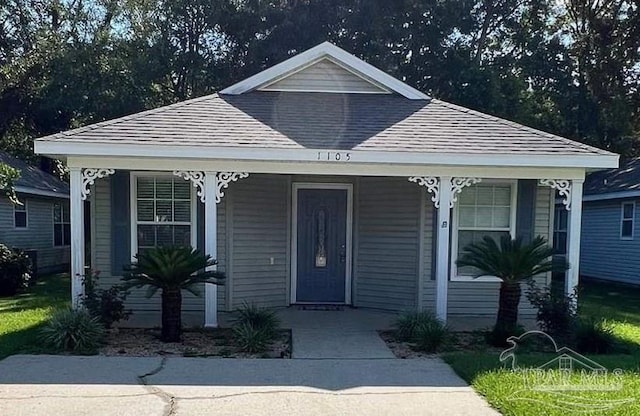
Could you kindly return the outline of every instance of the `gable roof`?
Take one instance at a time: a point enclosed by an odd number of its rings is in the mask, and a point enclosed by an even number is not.
[[[64,198],[68,198],[69,191],[69,187],[67,183],[52,175],[47,173],[36,167],[30,165],[23,161],[12,156],[5,152],[0,151],[0,162],[10,166],[16,169],[20,170],[20,177],[14,184],[17,192],[45,196]]]
[[[273,83],[302,70],[324,59],[328,59],[359,77],[387,90],[395,92],[409,99],[416,100],[428,100],[429,96],[395,78],[338,47],[328,41],[294,56],[261,72],[219,91],[221,95],[237,95],[252,91]]]
[[[584,200],[587,201],[634,197],[640,196],[640,158],[635,158],[625,162],[618,168],[610,169],[592,173],[587,176],[584,186]]]

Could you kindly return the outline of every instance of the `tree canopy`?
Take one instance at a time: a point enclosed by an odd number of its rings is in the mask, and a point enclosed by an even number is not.
[[[33,138],[214,92],[324,41],[328,40],[432,96],[619,153],[625,158],[640,155],[638,143],[640,96],[640,13],[638,1],[624,0],[299,0],[8,0],[0,4],[0,148],[28,160],[33,158]]]

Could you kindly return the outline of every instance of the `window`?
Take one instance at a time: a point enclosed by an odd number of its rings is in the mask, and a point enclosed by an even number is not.
[[[68,246],[71,242],[69,202],[56,202],[53,206],[54,241],[54,246]]]
[[[133,176],[134,182],[135,210],[132,209],[134,229],[135,233],[132,237],[132,248],[134,254],[148,248],[159,246],[181,245],[186,246],[195,246],[193,228],[193,221],[192,190],[191,183],[180,178],[166,175],[162,176],[140,176]]]
[[[633,235],[635,211],[635,202],[629,203],[623,203],[621,211],[621,226],[620,235],[621,239],[626,239],[630,240],[633,239]]]
[[[564,206],[555,206],[554,225],[553,245],[554,253],[557,254],[562,255],[566,254],[567,242],[567,236],[568,212]]]
[[[515,205],[516,187],[515,183],[492,184],[488,183],[464,188],[459,197],[454,213],[453,244],[452,269],[454,278],[459,276],[468,277],[474,275],[474,270],[469,267],[458,268],[455,264],[455,259],[460,256],[467,245],[482,240],[483,237],[488,236],[498,240],[505,235],[515,236]]]
[[[23,205],[18,204],[14,204],[14,228],[27,228],[28,224],[28,217],[27,202],[25,199],[22,204]]]

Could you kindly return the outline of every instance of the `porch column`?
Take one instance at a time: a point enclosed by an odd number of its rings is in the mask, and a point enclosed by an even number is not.
[[[72,304],[73,308],[77,308],[80,304],[80,297],[84,295],[84,287],[83,283],[84,271],[85,250],[84,239],[84,222],[83,195],[82,191],[83,187],[83,176],[81,168],[72,167],[70,170],[70,212],[71,252],[71,290]]]
[[[205,252],[217,260],[217,203],[216,199],[217,189],[217,172],[206,171],[204,180],[205,210]],[[217,285],[209,283],[205,283],[205,327],[218,327],[217,304]],[[216,266],[210,266],[214,270]]]
[[[582,205],[583,185],[584,179],[573,179],[571,183],[570,205],[567,208],[569,212],[568,237],[567,248],[569,267],[565,275],[565,294],[569,295],[573,293],[579,282],[579,271],[580,251],[581,229]]]
[[[437,238],[436,255],[436,314],[439,319],[446,323],[447,315],[448,280],[449,270],[450,230],[450,219],[452,192],[452,177],[442,176],[439,183],[439,197]]]

